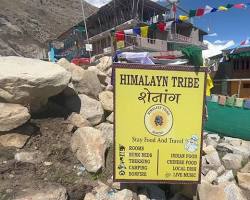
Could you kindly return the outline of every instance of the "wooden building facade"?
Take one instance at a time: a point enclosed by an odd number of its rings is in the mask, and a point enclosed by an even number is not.
[[[232,50],[228,50],[224,51],[225,59],[225,61],[219,64],[218,71],[215,73],[214,78],[215,86],[213,90],[213,93],[217,94],[230,95],[228,96],[237,95],[242,98],[250,98],[250,47],[242,47],[234,50],[233,54]]]
[[[154,16],[159,15],[161,18],[164,14],[168,21],[174,20],[173,15],[169,9],[149,0],[114,0],[100,8],[97,12],[87,18],[86,21],[89,37],[89,41],[93,46],[93,55],[101,54],[111,52],[114,46],[112,42],[113,41],[111,35],[112,30],[116,30],[116,31],[133,28],[137,26],[146,25],[145,22]],[[206,49],[207,47],[203,42],[203,36],[207,34],[207,33],[194,26],[188,22],[181,23],[173,23],[172,28],[168,31],[161,32],[156,30],[150,39],[126,35],[125,42],[125,48],[131,48],[150,51],[170,51],[177,50],[191,44],[201,47],[202,49]],[[73,38],[74,41],[69,48],[74,48],[75,44],[79,48],[84,48],[84,44],[86,43],[86,37],[84,32],[75,32],[76,27],[84,27],[84,23],[81,22],[58,37],[58,40],[63,42]]]

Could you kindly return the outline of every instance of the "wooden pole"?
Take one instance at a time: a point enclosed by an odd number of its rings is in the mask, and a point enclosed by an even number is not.
[[[238,98],[240,98],[241,86],[241,80],[239,81],[238,90]]]

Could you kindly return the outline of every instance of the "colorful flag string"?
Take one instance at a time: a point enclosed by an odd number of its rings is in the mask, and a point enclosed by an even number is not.
[[[220,12],[227,11],[232,8],[241,9],[246,9],[249,5],[250,7],[250,3],[240,3],[236,4],[228,4],[224,6],[220,6],[217,8],[210,7],[208,4],[205,8],[199,8],[194,10],[190,10],[188,16],[184,15],[180,15],[178,19],[182,21],[186,21],[190,18],[195,17],[201,17],[207,14],[215,12]]]

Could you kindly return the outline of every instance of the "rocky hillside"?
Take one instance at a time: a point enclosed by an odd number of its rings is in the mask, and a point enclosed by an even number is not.
[[[0,55],[4,56],[7,55],[16,55],[20,56],[40,58],[44,47],[47,48],[45,44],[47,40],[53,39],[73,25],[82,20],[82,14],[80,0],[10,0],[0,0]],[[87,16],[96,11],[97,8],[85,2],[84,4]]]

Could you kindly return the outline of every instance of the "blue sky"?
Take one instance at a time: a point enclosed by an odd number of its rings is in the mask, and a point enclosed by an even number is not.
[[[213,37],[205,37],[205,39],[213,43],[215,42],[216,44],[225,42],[233,40],[237,45],[243,40],[247,39],[250,35],[250,6],[246,9],[238,9],[232,8],[225,12],[218,12],[209,14],[205,16],[199,17],[200,18],[195,17],[194,20],[195,25],[207,31],[209,26],[210,33],[216,33],[217,36]],[[216,7],[229,4],[244,3],[250,3],[250,0],[180,0],[180,6],[187,10],[201,8],[207,6],[205,5],[209,5],[212,7]],[[100,6],[108,2],[110,0],[85,0],[97,6]],[[159,0],[164,2],[165,0]],[[158,0],[153,0],[156,1]]]
[[[204,38],[211,42],[220,41],[225,41],[234,40],[236,44],[243,40],[247,39],[250,35],[250,6],[246,9],[238,9],[232,8],[225,12],[218,12],[209,14],[205,16],[199,17],[195,17],[194,20],[195,25],[199,26],[206,31],[210,28],[210,33],[215,33],[218,35],[215,37],[208,37]],[[211,7],[216,7],[230,3],[230,4],[243,3],[250,3],[250,0],[181,0],[180,6],[186,9],[195,9],[200,7],[204,7],[209,4]]]

